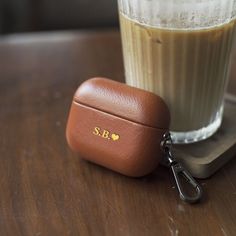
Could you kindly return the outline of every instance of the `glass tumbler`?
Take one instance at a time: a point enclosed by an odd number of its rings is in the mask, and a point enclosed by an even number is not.
[[[224,105],[223,100],[228,81],[231,55],[235,28],[236,0],[118,0],[121,32],[126,81],[127,84],[156,93],[164,99],[170,109],[172,122],[170,129],[174,143],[190,143],[203,140],[214,134],[221,125]]]

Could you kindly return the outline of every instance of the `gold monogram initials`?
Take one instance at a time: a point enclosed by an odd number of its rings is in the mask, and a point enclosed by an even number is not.
[[[104,139],[115,141],[118,141],[120,139],[120,135],[116,134],[117,133],[112,133],[109,131],[105,129],[101,129],[100,127],[95,127],[93,133],[96,136],[98,136]]]

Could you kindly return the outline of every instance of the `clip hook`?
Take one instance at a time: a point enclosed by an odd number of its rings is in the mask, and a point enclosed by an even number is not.
[[[171,165],[171,169],[173,173],[176,183],[179,193],[181,199],[187,202],[192,203],[199,201],[202,196],[202,189],[201,187],[187,171],[182,167],[180,163],[176,163]],[[180,180],[180,176],[184,177],[187,183],[191,184],[194,189],[195,189],[196,193],[194,196],[190,196],[186,194]]]
[[[169,164],[170,167],[173,173],[176,183],[179,193],[180,197],[182,200],[190,203],[194,203],[200,200],[203,194],[203,192],[202,188],[190,174],[186,169],[184,169],[182,165],[178,162],[177,162],[173,156],[171,151],[172,141],[170,133],[166,133],[164,136],[164,139],[161,145],[167,157]],[[188,183],[193,187],[196,192],[195,196],[190,196],[184,191],[184,187],[181,183],[180,178],[181,176],[185,179],[187,183]]]

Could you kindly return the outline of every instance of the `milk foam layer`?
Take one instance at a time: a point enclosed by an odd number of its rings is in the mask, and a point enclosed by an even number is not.
[[[177,29],[197,29],[206,28],[219,25],[224,24],[230,21],[235,18],[236,12],[236,0],[118,0],[120,12],[133,20],[146,25],[160,28]]]

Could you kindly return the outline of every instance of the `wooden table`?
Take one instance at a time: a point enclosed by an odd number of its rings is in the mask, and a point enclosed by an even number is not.
[[[118,32],[112,30],[99,32],[69,32],[5,36],[0,39],[0,150],[0,236],[15,235],[51,236],[58,235],[92,235],[96,236],[105,235],[159,236],[174,235],[199,236],[236,235],[236,158],[230,162],[210,179],[200,181],[205,190],[204,200],[199,204],[189,205],[179,199],[174,183],[168,170],[163,167],[159,167],[156,172],[149,176],[137,179],[125,177],[82,160],[75,154],[70,151],[65,141],[65,127],[72,96],[78,85],[84,80],[97,75],[109,77],[122,81],[124,77],[122,62],[120,38]],[[230,85],[230,91],[236,93],[236,81],[233,76]],[[236,64],[234,59],[233,73],[236,78]]]

